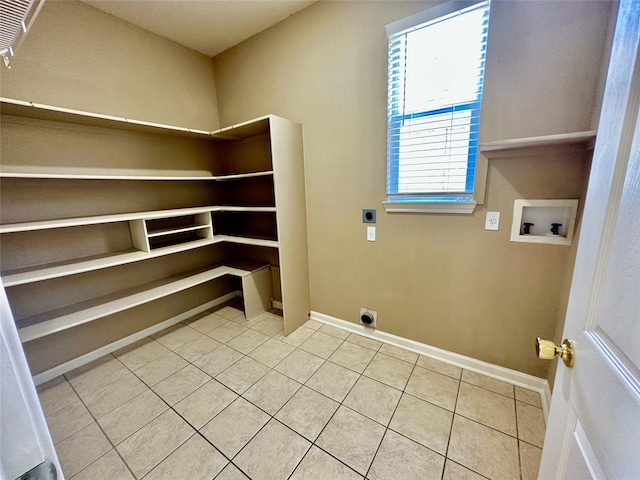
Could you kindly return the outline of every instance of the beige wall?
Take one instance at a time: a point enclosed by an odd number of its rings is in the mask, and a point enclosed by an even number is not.
[[[0,90],[2,96],[63,107],[191,128],[215,130],[219,127],[215,86],[211,58],[125,22],[78,1],[47,0],[35,23],[13,61],[11,71],[1,67]]]
[[[589,171],[589,153],[549,149],[537,155],[489,160],[487,202],[472,215],[386,214],[381,204],[385,197],[386,152],[386,24],[427,8],[434,2],[378,2],[320,2],[213,59],[222,126],[273,112],[304,124],[304,131],[312,310],[357,323],[360,306],[376,309],[381,330],[544,378],[550,365],[534,358],[533,341],[536,335],[552,337],[567,300],[563,290],[571,264],[570,247],[515,243],[508,241],[515,198],[581,198]],[[495,2],[493,6],[489,59],[482,131],[483,141],[584,130],[590,128],[602,62],[610,4],[606,2]],[[361,208],[378,209],[377,242],[366,242]],[[502,212],[501,227],[497,233],[483,230],[486,210]]]

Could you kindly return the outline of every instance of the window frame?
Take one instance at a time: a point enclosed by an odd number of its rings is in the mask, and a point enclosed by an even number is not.
[[[456,213],[469,214],[474,212],[476,205],[484,203],[488,160],[478,149],[479,133],[480,125],[472,123],[469,141],[469,153],[467,159],[467,164],[475,162],[475,169],[467,174],[465,185],[465,192],[413,192],[401,193],[397,192],[399,169],[399,148],[393,148],[394,144],[399,147],[400,140],[391,140],[393,133],[399,133],[402,120],[418,118],[445,113],[466,110],[481,113],[482,105],[481,99],[432,110],[391,116],[387,113],[387,177],[386,182],[387,200],[382,203],[387,212],[432,213]],[[487,0],[460,1],[452,0],[386,26],[388,37],[425,23],[486,1]],[[392,192],[390,186],[395,179],[396,191]],[[387,88],[387,106],[389,101],[389,92]]]

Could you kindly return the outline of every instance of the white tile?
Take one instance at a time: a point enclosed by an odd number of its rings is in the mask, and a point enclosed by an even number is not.
[[[273,416],[296,392],[302,385],[291,378],[272,370],[259,380],[244,393],[243,397]]]
[[[344,400],[343,404],[364,415],[384,425],[388,425],[399,401],[402,394],[401,391],[367,377],[362,376],[358,380]]]
[[[153,386],[152,389],[168,404],[172,406],[212,379],[211,377],[193,365],[188,365],[180,370]]]
[[[250,357],[258,361],[271,368],[275,367],[276,365],[292,352],[296,348],[293,346],[273,338],[271,338],[248,354]]]
[[[287,479],[310,448],[311,443],[276,420],[272,419],[247,445],[234,460],[235,464],[248,474],[252,480],[262,480]]]
[[[240,397],[228,406],[201,429],[200,432],[220,451],[229,458],[233,458],[249,441],[269,420],[269,416],[246,400]]]
[[[378,352],[374,357],[365,370],[363,374],[397,389],[402,390],[404,389],[414,367],[412,364]]]
[[[388,429],[384,437],[367,476],[371,480],[414,479],[427,480],[440,480],[443,472],[445,458],[419,444],[412,441]]]
[[[244,358],[242,354],[224,345],[222,345],[212,351],[197,359],[193,364],[208,374],[214,377],[242,358]]]
[[[318,436],[329,421],[339,406],[339,404],[333,400],[304,386],[275,414],[277,419],[306,438],[311,441],[315,441]]]
[[[514,398],[514,386],[508,383],[480,374],[467,370],[463,370],[462,375],[462,381],[478,386],[509,397]]]
[[[268,372],[269,368],[262,364],[248,357],[244,357],[221,373],[216,376],[217,380],[238,394],[242,394]]]
[[[517,435],[516,426],[515,401],[511,398],[499,394],[464,382],[461,382],[456,407],[456,413],[465,417],[513,436]]]
[[[385,432],[385,427],[374,421],[346,407],[341,406],[316,441],[317,445],[363,475],[367,472]]]
[[[301,349],[325,359],[329,358],[334,352],[343,342],[343,340],[319,331],[312,335],[300,345]]]
[[[76,402],[80,399],[65,378],[61,376],[54,380],[54,382],[47,382],[48,385],[40,385],[38,389],[38,396],[45,415],[50,415],[72,403]]]
[[[214,477],[230,462],[203,438],[199,434],[195,434],[172,453],[152,470],[145,478],[145,480],[208,480]]]
[[[62,469],[66,477],[71,477],[86,467],[105,454],[111,449],[111,445],[96,423],[94,422],[54,445],[57,452]]]
[[[361,480],[363,477],[336,459],[314,445],[313,445],[298,466],[290,478],[290,480],[353,480]]]
[[[145,426],[120,444],[116,448],[136,477],[140,478],[145,475],[166,458],[196,432],[180,417],[172,409],[167,411]]]
[[[189,422],[194,428],[199,429],[236,399],[238,395],[214,379],[207,383],[173,406],[174,410]]]
[[[362,373],[368,366],[375,354],[374,350],[346,341],[339,346],[339,348],[329,357],[329,361],[350,369],[358,373]]]
[[[73,480],[134,480],[135,478],[131,473],[123,461],[114,449],[113,449],[73,476]]]
[[[148,388],[141,380],[131,373],[129,373],[107,384],[102,388],[84,397],[83,401],[95,418],[99,418],[103,416],[132,398],[148,389]]]
[[[407,384],[405,391],[415,396],[451,411],[454,410],[460,382],[450,377],[416,366]]]
[[[519,454],[517,440],[510,436],[455,414],[447,455],[448,458],[465,467],[486,477],[507,480],[520,480]]]
[[[341,403],[361,375],[331,362],[326,362],[313,374],[306,383],[307,386]]]
[[[166,347],[161,344],[150,337],[145,338],[116,351],[114,354],[119,361],[132,371],[140,368],[155,360],[169,351]]]
[[[388,428],[390,428],[436,452],[444,455],[446,452],[454,414],[442,408],[412,396],[404,393],[399,403]]]
[[[46,419],[52,439],[56,443],[66,438],[77,431],[94,422],[93,418],[82,402],[79,400],[48,416]]]
[[[280,362],[274,369],[279,372],[284,374],[297,381],[303,383],[313,375],[314,373],[325,361],[321,358],[301,350],[297,349]]]
[[[398,359],[414,364],[417,362],[419,355],[415,353],[402,348],[401,348],[386,344],[383,344],[379,350],[380,352]]]
[[[107,355],[75,369],[64,375],[67,379],[79,396],[83,397],[101,388],[107,383],[113,381],[129,372],[123,364],[111,355]]]
[[[181,357],[170,351],[166,353],[144,366],[134,371],[134,374],[140,378],[143,382],[149,386],[152,386],[188,365],[188,362]]]
[[[98,419],[100,425],[114,445],[119,443],[168,409],[168,407],[153,391],[147,390],[140,394]]]

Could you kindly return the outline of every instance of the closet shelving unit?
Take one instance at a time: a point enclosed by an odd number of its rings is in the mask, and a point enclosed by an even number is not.
[[[1,274],[27,354],[32,350],[79,343],[92,332],[112,342],[123,338],[109,334],[98,320],[169,297],[179,303],[193,288],[227,278],[211,291],[242,294],[246,317],[252,318],[272,306],[273,291],[280,291],[286,335],[308,319],[309,304],[305,201],[301,125],[272,115],[212,132],[138,121],[2,98],[2,162],[0,172],[2,200],[0,234],[4,251]],[[166,325],[171,319],[160,318],[123,329],[131,336],[141,330],[152,332],[154,323]],[[54,357],[68,360],[91,353],[81,348],[73,352],[58,352]],[[95,288],[76,294],[73,287],[97,279]],[[185,311],[193,306],[185,300]],[[50,364],[35,370],[53,368]]]

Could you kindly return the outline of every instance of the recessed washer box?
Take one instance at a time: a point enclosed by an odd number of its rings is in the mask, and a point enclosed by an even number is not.
[[[514,210],[511,234],[511,241],[517,242],[542,243],[571,246],[574,231],[578,204],[578,199],[563,199],[541,200],[517,199],[514,203]]]

